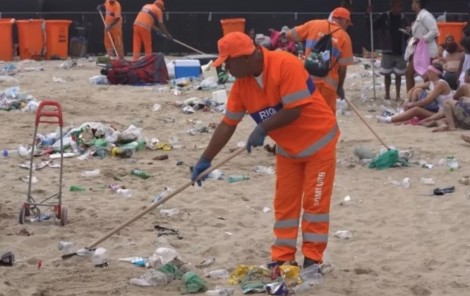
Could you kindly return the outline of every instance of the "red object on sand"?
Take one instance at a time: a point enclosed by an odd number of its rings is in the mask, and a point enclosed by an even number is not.
[[[39,270],[42,266],[42,260],[38,260],[38,268]]]

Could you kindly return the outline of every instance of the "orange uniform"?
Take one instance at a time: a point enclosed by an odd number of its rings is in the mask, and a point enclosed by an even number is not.
[[[347,32],[342,29],[338,24],[325,20],[313,20],[296,27],[288,32],[288,36],[295,41],[305,41],[305,55],[307,56],[320,38],[325,34],[333,31],[333,47],[332,51],[333,55],[332,59],[334,66],[326,77],[321,77],[311,76],[315,84],[333,111],[335,111],[336,107],[337,90],[339,78],[339,74],[338,72],[339,66],[345,66],[353,64],[353,56],[351,40]]]
[[[163,23],[163,14],[161,9],[154,3],[144,5],[141,10],[138,14],[135,20],[133,28],[134,28],[133,43],[133,59],[138,60],[140,56],[142,42],[144,46],[145,56],[150,56],[152,53],[152,39],[151,34],[152,26],[157,23]]]
[[[111,41],[109,36],[110,34],[119,56],[119,57],[123,57],[124,53],[122,37],[122,22],[121,7],[119,2],[114,0],[114,4],[107,0],[104,5],[106,11],[105,22],[107,26],[111,26],[108,31],[110,33],[105,32],[104,41],[105,47],[108,55],[112,55],[113,49]],[[120,19],[113,25],[116,19]]]
[[[273,260],[288,261],[295,259],[299,221],[301,219],[303,242],[302,251],[306,257],[321,262],[323,253],[327,245],[329,226],[329,210],[335,172],[336,154],[335,150],[339,132],[334,115],[316,88],[302,64],[296,57],[286,52],[262,50],[264,58],[262,80],[261,84],[253,77],[237,78],[231,90],[223,120],[227,125],[237,125],[247,112],[259,124],[268,119],[284,108],[290,109],[302,106],[300,117],[289,124],[267,133],[277,143],[276,160],[276,190],[274,202],[275,216],[274,234],[276,238],[271,248]],[[302,206],[304,211],[301,217]]]

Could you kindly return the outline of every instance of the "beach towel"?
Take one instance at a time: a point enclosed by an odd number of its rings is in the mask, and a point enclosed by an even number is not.
[[[168,71],[166,65],[163,54],[155,53],[148,57],[144,57],[137,61],[129,61],[122,59],[116,60],[112,60],[110,67],[105,71],[110,84],[142,85],[159,83],[160,84],[164,84],[168,83],[169,79]]]

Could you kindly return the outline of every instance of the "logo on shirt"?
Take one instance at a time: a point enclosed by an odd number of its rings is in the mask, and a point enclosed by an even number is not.
[[[283,106],[282,103],[277,104],[279,105],[273,106],[269,106],[260,110],[254,112],[249,115],[255,120],[255,122],[258,124],[270,118],[274,115],[280,110],[281,110]]]

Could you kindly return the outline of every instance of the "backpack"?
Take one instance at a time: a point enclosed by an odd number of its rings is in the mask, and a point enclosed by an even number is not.
[[[305,67],[309,74],[319,77],[323,77],[327,76],[329,72],[334,66],[336,62],[336,60],[333,64],[332,58],[333,54],[332,49],[333,44],[332,39],[332,34],[341,29],[339,28],[331,32],[329,23],[329,33],[324,35],[320,38],[312,49],[309,55],[305,59]]]

